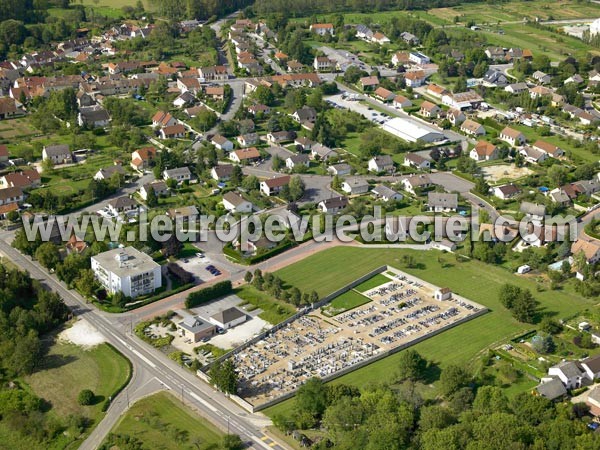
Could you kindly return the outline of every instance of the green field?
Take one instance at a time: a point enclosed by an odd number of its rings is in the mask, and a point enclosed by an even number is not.
[[[67,419],[70,415],[84,417],[90,419],[90,426],[83,435],[77,436],[67,433],[60,433],[47,443],[47,449],[75,449],[104,415],[102,411],[102,403],[126,382],[129,376],[130,366],[128,360],[110,346],[103,344],[87,350],[72,344],[54,342],[52,339],[46,343],[50,346],[47,353],[40,362],[40,366],[35,373],[24,378],[21,382],[47,403],[48,420],[57,420],[64,425],[68,424]],[[19,450],[27,450],[39,448],[40,442],[29,436],[17,433],[4,422],[0,422],[0,448]],[[77,401],[78,393],[84,389],[91,389],[96,396],[94,405],[89,406],[80,406]]]
[[[143,449],[160,449],[169,450],[218,448],[223,434],[211,424],[195,414],[170,394],[162,392],[137,401],[120,420],[111,433],[126,435],[137,438],[143,443]]]
[[[533,278],[518,277],[504,268],[486,264],[476,261],[458,262],[448,256],[439,261],[441,253],[434,251],[425,251],[337,247],[317,254],[276,272],[287,284],[297,286],[300,290],[315,287],[321,296],[328,294],[383,264],[388,264],[438,286],[448,286],[455,292],[488,307],[489,313],[431,338],[414,346],[423,356],[442,366],[449,364],[468,364],[486,349],[535,326],[518,323],[499,302],[498,297],[501,286],[507,282],[531,290],[538,301],[541,313],[550,315],[558,319],[569,316],[595,303],[593,299],[586,299],[576,294],[570,284],[565,285],[564,290],[551,291],[545,286],[540,286],[541,292],[537,292],[538,284]],[[384,359],[339,378],[337,382],[353,384],[361,386],[368,382],[389,379],[389,374],[394,373],[398,358],[398,354]],[[270,414],[285,411],[293,403],[288,401],[266,411]],[[402,262],[403,255],[409,255],[415,258],[415,268],[406,268]],[[360,264],[345,264],[344,261],[360,261]]]
[[[235,290],[235,294],[243,300],[244,300],[244,304],[250,304],[263,310],[259,315],[260,318],[272,324],[276,324],[292,316],[296,311],[294,307],[288,303],[283,302],[275,299],[268,294],[257,289],[250,285],[245,285]]]
[[[391,281],[388,277],[381,274],[378,274],[354,288],[357,292],[365,292]]]
[[[355,308],[371,301],[369,298],[354,290],[350,290],[332,300],[327,306],[323,307],[323,313],[329,316],[334,316]]]
[[[110,346],[103,344],[87,350],[75,345],[66,343],[56,343],[51,346],[47,356],[42,360],[40,369],[24,380],[31,387],[36,394],[50,403],[54,412],[61,417],[65,417],[70,414],[80,414],[98,420],[103,414],[101,410],[101,403],[115,392],[128,378],[129,367],[128,360]],[[96,401],[94,407],[82,406],[77,403],[77,396],[82,389],[91,389],[96,395]]]

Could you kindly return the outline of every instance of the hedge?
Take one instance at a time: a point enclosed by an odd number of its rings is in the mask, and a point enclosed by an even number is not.
[[[185,302],[186,308],[191,308],[220,297],[230,294],[232,291],[232,284],[230,280],[224,280],[226,281],[219,282],[213,285],[189,294]]]
[[[127,387],[130,382],[133,375],[133,365],[130,359],[126,357],[110,343],[106,343],[107,346],[111,348],[116,352],[120,354],[125,359],[127,363],[129,368],[127,377],[120,386],[118,386],[114,392],[106,399],[104,401],[101,408],[102,412],[106,412],[110,406],[111,402]]]

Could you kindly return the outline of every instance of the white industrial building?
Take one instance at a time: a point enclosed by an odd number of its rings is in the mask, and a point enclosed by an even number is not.
[[[220,311],[209,318],[209,321],[213,324],[225,330],[232,328],[246,321],[247,317],[246,313],[235,307],[233,307]]]
[[[384,130],[406,141],[413,142],[420,140],[424,142],[435,142],[444,140],[446,138],[443,133],[435,129],[424,124],[420,124],[413,120],[400,117],[396,117],[388,121],[382,126]]]
[[[91,258],[91,267],[97,279],[105,288],[110,295],[121,291],[125,296],[133,298],[152,293],[162,285],[161,268],[150,256],[131,247],[113,249],[97,255]]]

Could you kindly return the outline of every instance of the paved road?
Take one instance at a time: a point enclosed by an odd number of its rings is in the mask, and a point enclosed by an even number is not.
[[[130,400],[156,391],[152,386],[157,387],[155,380],[159,383],[159,389],[169,390],[193,407],[221,429],[226,430],[228,426],[232,433],[238,434],[255,449],[263,448],[280,450],[286,447],[274,441],[263,433],[262,429],[271,423],[263,414],[250,414],[243,410],[225,396],[199,380],[196,376],[167,358],[160,352],[135,337],[128,326],[130,321],[124,319],[123,315],[115,316],[101,312],[89,306],[78,293],[68,290],[65,285],[50,275],[37,264],[14,249],[5,241],[12,234],[4,232],[0,241],[0,252],[19,267],[29,272],[33,278],[40,280],[49,288],[58,293],[75,314],[91,323],[104,337],[133,363],[134,376],[127,389],[116,398],[104,419],[80,448],[84,450],[97,448],[121,415],[126,409],[126,405],[122,403],[131,394]]]

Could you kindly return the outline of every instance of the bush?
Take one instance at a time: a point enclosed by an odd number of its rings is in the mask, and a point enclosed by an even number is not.
[[[185,304],[186,308],[191,308],[214,299],[230,294],[232,291],[232,284],[230,280],[226,280],[192,293],[187,297]]]
[[[185,270],[176,263],[168,263],[167,268],[169,273],[175,277],[183,284],[188,284],[193,282],[194,276],[189,272]]]
[[[95,397],[94,393],[90,390],[88,389],[84,389],[79,393],[78,398],[78,403],[83,406],[92,405],[94,401]]]

